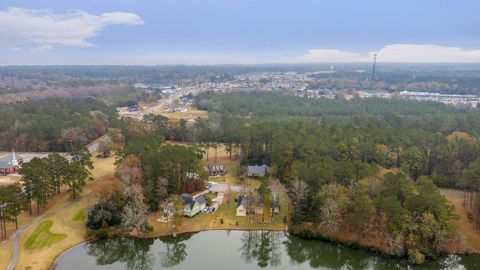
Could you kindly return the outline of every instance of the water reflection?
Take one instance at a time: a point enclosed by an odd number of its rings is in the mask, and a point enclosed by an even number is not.
[[[97,241],[88,245],[87,248],[87,254],[96,257],[97,265],[108,265],[117,262],[124,263],[127,270],[145,269],[145,270],[153,268],[153,254],[150,247],[154,244],[154,239],[143,239],[121,237],[117,238]]]
[[[187,256],[186,245],[183,241],[189,240],[192,234],[183,234],[176,238],[170,237],[165,237],[160,239],[164,245],[164,248],[157,254],[159,254],[161,266],[166,268],[175,266],[179,264],[184,261]]]
[[[278,266],[281,264],[282,246],[282,240],[284,233],[280,232],[272,232],[262,230],[264,231],[247,231],[243,233],[241,240],[241,249],[240,247],[241,256],[246,262],[250,262],[256,259],[258,266],[263,268],[269,265],[272,266]]]
[[[407,269],[440,269],[449,270],[480,269],[480,257],[461,257],[453,255],[447,257],[440,261],[427,263],[421,266],[410,265],[404,260],[380,257],[368,251],[350,249],[340,245],[318,241],[303,240],[281,232],[259,231],[232,232],[218,231],[211,231],[194,234],[181,234],[177,238],[165,237],[157,239],[142,239],[122,237],[96,241],[73,248],[59,259],[57,268],[73,270],[80,269],[106,269],[110,270],[123,269],[132,270],[168,269],[227,269],[231,270],[242,269],[273,269],[277,270],[290,269],[370,269],[374,270]]]
[[[284,243],[289,257],[293,263],[300,264],[308,262],[311,267],[314,268],[324,267],[328,269],[373,269],[368,266],[371,264],[370,260],[370,256],[366,256],[356,255],[355,253],[349,254],[345,254],[338,245],[333,244],[317,245],[317,241],[310,241],[299,239],[290,235]]]

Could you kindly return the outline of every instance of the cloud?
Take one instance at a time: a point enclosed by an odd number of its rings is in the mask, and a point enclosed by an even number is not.
[[[357,62],[366,60],[358,53],[343,51],[335,49],[313,49],[308,51],[306,54],[299,57],[295,60],[299,62],[309,63],[320,62]]]
[[[431,44],[392,44],[382,47],[379,51],[362,54],[354,52],[343,51],[335,49],[314,49],[310,50],[305,54],[294,59],[295,62],[317,63],[324,62],[361,62],[372,61],[374,53],[376,53],[378,62],[417,63],[480,63],[480,50],[467,50],[457,47],[449,47]]]
[[[480,50],[467,50],[457,47],[448,47],[430,44],[393,44],[385,46],[377,52],[379,61],[386,62],[429,62],[433,63],[452,62],[480,62]]]
[[[36,10],[11,7],[3,11],[0,11],[0,46],[7,47],[17,47],[30,48],[39,51],[44,51],[59,46],[88,47],[94,45],[87,40],[97,35],[105,28],[111,25],[141,25],[145,22],[137,15],[132,13],[118,12],[105,13],[98,15],[93,15],[81,10],[74,11],[63,14],[55,14],[48,10]]]

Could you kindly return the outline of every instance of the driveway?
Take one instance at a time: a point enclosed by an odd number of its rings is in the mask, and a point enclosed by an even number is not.
[[[219,183],[210,181],[209,183],[213,184],[211,185],[213,186],[209,189],[208,190],[215,192],[221,193],[225,193],[228,189],[229,188],[229,184],[225,183]],[[233,192],[239,192],[243,191],[244,188],[240,185],[235,184],[231,184],[230,186],[230,190]]]

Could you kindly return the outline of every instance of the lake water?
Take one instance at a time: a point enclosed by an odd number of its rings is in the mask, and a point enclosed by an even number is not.
[[[337,244],[314,240],[303,240],[282,232],[258,231],[209,231],[192,234],[181,234],[177,238],[167,237],[152,239],[142,239],[121,237],[96,241],[79,245],[68,251],[57,260],[55,269],[60,270],[100,269],[105,270],[121,269],[136,270],[159,269],[198,270],[217,269],[235,270],[254,269],[274,269],[278,270],[297,269],[424,269],[480,269],[480,257],[470,256],[458,256],[452,255],[435,262],[428,263],[420,267],[409,265],[406,260],[385,258],[364,250],[351,249]]]

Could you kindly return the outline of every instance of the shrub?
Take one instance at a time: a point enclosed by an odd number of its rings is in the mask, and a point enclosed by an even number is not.
[[[113,201],[107,200],[105,201],[101,201],[90,208],[88,212],[87,219],[87,226],[91,229],[96,230],[100,228],[105,224],[109,226],[113,226],[121,224],[122,219],[122,210],[120,206],[115,204]]]
[[[410,263],[411,262],[415,264],[423,264],[425,261],[425,255],[421,253],[421,252],[416,249],[409,249],[407,252]]]
[[[314,234],[311,230],[304,228],[305,229],[301,229],[298,235],[300,238],[305,239],[310,239],[314,238]]]
[[[224,223],[223,217],[220,221],[221,224],[225,224]]]
[[[107,229],[105,228],[101,228],[97,231],[96,232],[96,237],[99,239],[105,239],[109,238],[109,234]]]

